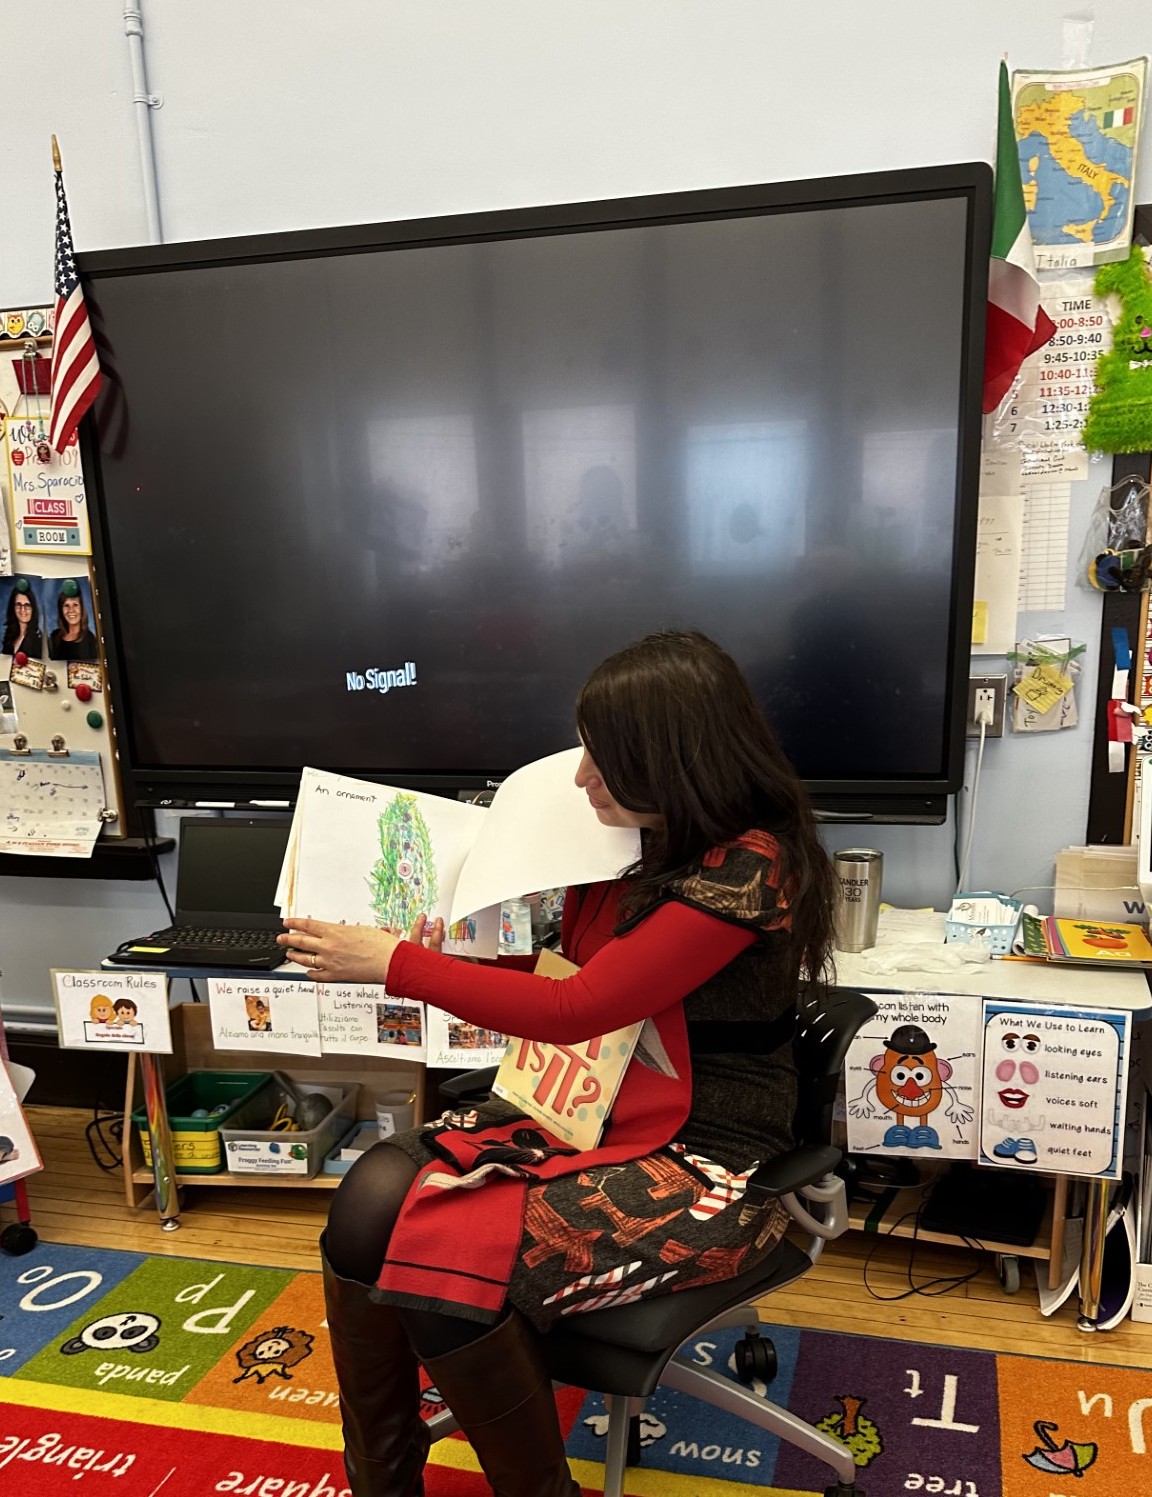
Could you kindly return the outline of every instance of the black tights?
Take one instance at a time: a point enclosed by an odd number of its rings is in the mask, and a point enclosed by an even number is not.
[[[324,1242],[327,1259],[338,1276],[371,1286],[376,1283],[393,1228],[418,1169],[404,1152],[385,1143],[375,1145],[352,1166],[336,1191],[330,1208]],[[487,1334],[493,1328],[454,1316],[427,1311],[403,1310],[398,1312],[416,1355],[423,1361],[453,1352]]]

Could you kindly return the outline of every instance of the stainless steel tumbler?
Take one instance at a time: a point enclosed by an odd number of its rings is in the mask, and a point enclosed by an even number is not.
[[[882,887],[883,854],[875,850],[854,848],[836,851],[833,856],[833,864],[838,886],[834,919],[834,944],[836,949],[848,953],[857,953],[876,945]]]

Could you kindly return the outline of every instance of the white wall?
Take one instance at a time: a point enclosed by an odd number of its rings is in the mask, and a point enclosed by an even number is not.
[[[142,0],[150,89],[165,100],[153,119],[165,238],[184,239],[980,159],[992,156],[998,62],[1037,68],[1116,62],[1147,50],[1148,0],[1059,5],[1049,0],[971,0],[948,6],[916,0],[817,0],[805,6],[768,0],[239,0]],[[11,87],[5,111],[6,221],[0,269],[0,306],[49,301],[53,220],[49,133],[60,136],[76,242],[81,249],[139,243],[147,239],[122,0],[0,0],[0,34],[42,52],[38,39],[59,38],[38,83]],[[1050,882],[1054,850],[1084,837],[1094,678],[1091,663],[1082,678],[1085,726],[1047,739],[1007,739],[988,748],[973,879],[1005,888]],[[49,963],[93,961],[159,905],[143,886],[0,879],[0,946],[6,1006],[47,1003]],[[866,834],[887,852],[888,892],[900,902],[944,902],[951,885],[951,829],[889,829]],[[1100,600],[1070,588],[1068,613],[1025,616],[1020,630],[1068,631],[1096,646]],[[1109,471],[1103,463],[1074,491],[1073,563],[1085,514]],[[1147,144],[1136,185],[1137,201],[1152,201],[1152,151]]]

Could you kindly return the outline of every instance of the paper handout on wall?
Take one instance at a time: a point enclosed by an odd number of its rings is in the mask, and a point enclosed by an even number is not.
[[[17,1086],[4,1061],[0,1058],[0,1185],[6,1185],[43,1168],[31,1131],[21,1107]]]
[[[1123,1012],[983,1000],[983,1073],[980,1139],[981,1164],[1118,1179],[1121,1168],[1130,1014]]]
[[[427,1038],[426,1062],[429,1067],[462,1070],[486,1069],[501,1062],[506,1052],[508,1037],[500,1032],[470,1023],[431,1005],[426,1006]]]
[[[289,980],[243,979],[208,979],[213,1044],[219,1049],[268,1051],[318,1056],[322,1053],[316,990],[312,983]]]
[[[322,1052],[392,1057],[412,1061],[423,1061],[426,1056],[423,1003],[392,997],[382,984],[317,984],[315,990],[318,1007]]]
[[[892,994],[870,994],[879,1007],[876,1015],[852,1043],[845,1063],[849,1148],[853,1151],[973,1160],[977,1154],[975,1118],[978,1084],[979,1002],[971,997],[916,993]]]
[[[637,831],[602,826],[573,780],[582,751],[578,747],[525,766],[506,779],[488,809],[433,795],[381,785],[305,768],[277,897],[284,914],[384,927],[405,933],[419,914],[443,918],[448,931],[444,949],[450,954],[496,957],[500,901],[544,889],[615,878],[640,853]]]
[[[71,1048],[172,1053],[167,974],[156,972],[67,971],[52,969],[52,974],[60,1047]]]

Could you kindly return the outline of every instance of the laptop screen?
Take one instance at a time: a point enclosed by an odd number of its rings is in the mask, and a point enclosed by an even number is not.
[[[281,924],[274,898],[289,831],[288,821],[187,817],[181,823],[176,906],[181,923],[210,923],[268,928]]]

